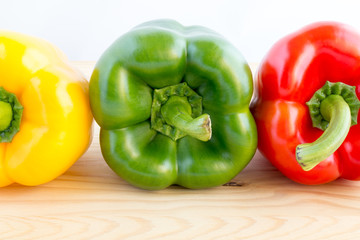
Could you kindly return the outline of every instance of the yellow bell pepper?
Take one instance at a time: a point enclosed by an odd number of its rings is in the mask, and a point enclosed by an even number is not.
[[[17,33],[5,31],[0,31],[0,88],[0,146],[0,186],[6,186],[14,182],[24,185],[34,186],[48,182],[62,174],[85,152],[89,145],[92,135],[92,115],[90,109],[88,97],[88,81],[78,72],[70,66],[64,54],[58,49],[44,40]]]

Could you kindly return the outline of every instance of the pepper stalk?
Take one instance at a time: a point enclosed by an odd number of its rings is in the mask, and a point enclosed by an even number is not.
[[[161,133],[169,137],[175,141],[188,135],[198,139],[202,141],[206,141],[210,140],[212,133],[210,115],[202,113],[202,97],[200,96],[194,91],[184,82],[179,84],[174,85],[155,90],[153,100],[151,114],[151,127]]]
[[[334,83],[328,82],[316,92],[307,104],[309,108],[310,114],[314,126],[325,131],[315,142],[301,144],[296,147],[296,158],[303,170],[308,171],[312,169],[335,152],[341,145],[344,141],[352,125],[356,125],[358,113],[360,106],[360,102],[357,97],[355,91],[355,87],[347,85],[340,82]]]
[[[11,142],[16,133],[20,130],[20,125],[23,109],[23,107],[17,98],[16,95],[7,91],[2,87],[0,87],[0,142]]]

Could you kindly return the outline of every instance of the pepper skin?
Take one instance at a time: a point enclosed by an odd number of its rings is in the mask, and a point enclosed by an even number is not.
[[[258,91],[252,105],[252,110],[258,127],[259,149],[266,158],[287,177],[297,182],[310,185],[327,183],[340,177],[351,180],[360,180],[360,124],[355,125],[358,120],[358,114],[360,90],[360,35],[350,27],[336,22],[320,22],[315,23],[285,37],[276,43],[262,61],[257,73],[256,82]],[[353,94],[353,104],[346,103],[348,94]],[[336,104],[328,103],[334,95],[337,96]],[[325,132],[314,126],[323,124]],[[321,108],[312,109],[313,103]],[[332,112],[332,118],[328,115]],[[320,93],[315,93],[320,89]]]
[[[152,190],[165,188],[173,184],[195,189],[217,186],[225,183],[233,178],[248,164],[255,152],[257,144],[257,135],[255,123],[249,109],[249,104],[252,94],[252,75],[249,67],[239,52],[221,36],[205,28],[197,26],[185,27],[174,21],[168,20],[155,20],[138,26],[115,41],[106,51],[96,65],[90,81],[90,101],[95,120],[101,126],[100,143],[103,156],[107,163],[117,174],[130,183],[140,188]]]
[[[3,128],[0,132],[1,141],[0,146],[0,186],[6,186],[14,182],[24,185],[34,186],[48,182],[65,172],[87,149],[91,140],[92,124],[92,117],[88,97],[88,82],[78,72],[71,68],[62,52],[46,41],[14,32],[0,31],[0,85],[2,89],[0,96],[0,113],[3,119],[10,114],[11,123],[0,122]],[[12,102],[13,111],[8,111],[4,106],[9,106],[7,96],[14,96],[19,104],[17,108]],[[16,120],[21,125],[16,127]],[[18,127],[12,134],[8,133]]]

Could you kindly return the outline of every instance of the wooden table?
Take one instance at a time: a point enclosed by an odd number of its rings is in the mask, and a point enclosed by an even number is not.
[[[112,172],[103,159],[99,148],[98,133],[99,129],[96,125],[93,142],[86,154],[62,176],[47,184],[35,187],[25,187],[16,184],[0,189],[0,239],[164,239],[314,239],[360,239],[360,182],[354,182],[341,179],[322,186],[303,186],[288,180],[271,165],[258,153],[247,167],[229,185],[205,190],[190,190],[175,186],[165,190],[152,192],[138,189],[129,185]],[[73,62],[89,79],[95,62]]]

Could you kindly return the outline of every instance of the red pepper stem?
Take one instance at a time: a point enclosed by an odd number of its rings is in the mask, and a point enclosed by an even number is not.
[[[311,143],[307,143],[298,145],[296,149],[296,158],[298,162],[305,171],[311,170],[321,162],[333,154],[341,145],[345,139],[348,133],[351,126],[351,111],[348,103],[344,100],[342,96],[338,95],[329,95],[321,102],[320,107],[320,112],[324,119],[330,123],[324,132],[315,142]]]
[[[165,104],[161,107],[161,113],[167,123],[168,124],[180,130],[188,135],[198,139],[202,141],[208,141],[211,137],[211,125],[210,116],[207,114],[203,114],[193,119],[191,116],[191,107],[186,97],[175,96],[171,96]]]

